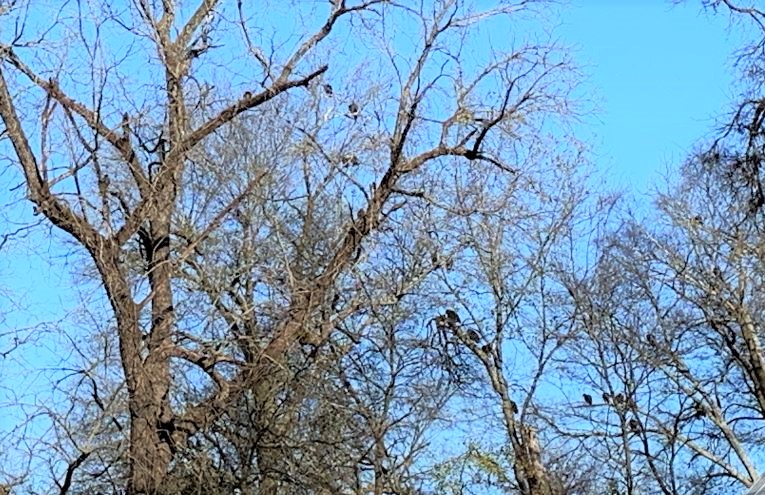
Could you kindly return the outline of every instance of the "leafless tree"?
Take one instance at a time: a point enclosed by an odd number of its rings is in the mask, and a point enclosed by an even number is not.
[[[101,408],[98,425],[124,434],[125,454],[109,461],[70,436],[60,493],[85,489],[85,477],[106,477],[132,494],[176,493],[200,488],[184,476],[215,471],[220,477],[218,489],[256,490],[261,494],[294,493],[295,486],[317,482],[310,471],[296,472],[300,452],[321,459],[320,443],[357,428],[365,433],[353,439],[354,448],[327,462],[353,462],[354,482],[377,493],[415,489],[412,456],[423,444],[419,417],[429,419],[447,392],[437,387],[416,406],[407,404],[407,395],[424,386],[411,359],[430,359],[430,350],[419,341],[431,315],[417,314],[437,304],[422,293],[440,269],[442,278],[459,251],[476,246],[441,234],[453,219],[487,215],[474,201],[506,184],[525,181],[530,146],[552,116],[567,114],[568,60],[550,46],[539,45],[463,55],[485,35],[477,26],[509,23],[531,5],[523,1],[481,10],[462,0],[440,0],[409,7],[382,0],[272,4],[268,16],[264,6],[201,0],[195,5],[137,0],[120,6],[100,2],[67,4],[61,10],[33,13],[18,1],[3,13],[3,25],[16,27],[0,44],[0,110],[10,155],[22,174],[34,210],[71,238],[88,260],[109,301],[124,385],[127,421],[105,420],[108,407]],[[361,62],[338,47],[346,36],[355,45],[369,44],[371,53]],[[348,421],[333,431],[329,397],[338,395]],[[79,390],[96,389],[92,375],[77,368]],[[249,425],[255,438],[237,438],[234,425]],[[333,493],[337,486],[317,484],[308,491]],[[391,442],[405,438],[404,447],[392,452]],[[286,30],[282,18],[291,19],[298,31]],[[494,206],[504,209],[517,207],[506,199]],[[120,387],[101,389],[113,395]]]
[[[749,485],[758,477],[757,455],[762,416],[760,320],[761,308],[761,228],[748,203],[739,200],[720,163],[710,168],[706,154],[689,161],[676,183],[657,196],[657,209],[645,215],[652,220],[626,220],[602,238],[596,270],[570,284],[577,303],[582,337],[572,341],[570,368],[573,377],[604,400],[560,422],[565,435],[582,439],[590,455],[613,467],[615,488],[630,494],[647,490],[667,494],[741,491],[741,485]]]

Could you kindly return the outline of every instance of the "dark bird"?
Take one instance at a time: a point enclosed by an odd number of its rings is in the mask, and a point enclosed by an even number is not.
[[[482,339],[481,338],[480,334],[474,330],[471,329],[467,331],[467,337],[474,342],[478,342]]]
[[[355,154],[349,153],[342,156],[341,159],[342,164],[347,167],[359,165],[360,162],[358,158]]]
[[[619,393],[614,396],[614,403],[617,404],[622,404],[624,401],[624,395],[620,393]]]
[[[323,89],[326,95],[329,96],[333,96],[333,87],[329,84],[324,84],[323,87]]]
[[[586,404],[590,406],[593,405],[593,399],[591,395],[585,393],[584,395],[583,393],[583,399]]]
[[[127,112],[123,113],[121,124],[121,128],[123,136],[122,135],[123,140],[125,140],[129,139],[130,129],[130,118]]]
[[[653,334],[650,333],[646,336],[648,344],[653,347],[657,347],[657,342]]]
[[[639,432],[640,430],[640,425],[638,420],[634,418],[631,418],[628,423],[631,430],[631,431],[635,432]]]
[[[707,412],[706,408],[703,404],[697,403],[694,404],[695,415],[694,413],[694,418],[700,418],[706,416]]]
[[[611,400],[611,397],[609,393],[605,392],[602,394],[602,398],[605,404],[610,404]]]
[[[459,315],[452,309],[447,309],[444,316],[445,316],[448,324],[453,328],[457,328],[461,321]]]
[[[519,410],[518,406],[517,405],[514,401],[511,400],[510,402],[510,406],[512,411],[514,414],[518,414]]]
[[[482,346],[481,349],[483,352],[488,354],[491,350],[491,348],[490,344],[486,344]]]
[[[436,328],[439,331],[444,331],[448,328],[448,324],[447,317],[444,315],[438,315],[440,316],[435,317],[433,321],[435,322]]]
[[[348,109],[348,116],[355,120],[359,117],[360,110],[359,105],[354,102],[353,102],[349,104]]]

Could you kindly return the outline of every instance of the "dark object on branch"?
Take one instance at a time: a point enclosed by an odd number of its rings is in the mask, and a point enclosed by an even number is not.
[[[438,331],[443,332],[447,330],[449,326],[447,317],[444,315],[440,315],[436,317],[435,317],[433,321],[435,322],[436,328]]]
[[[332,95],[333,97],[333,87],[329,84],[324,84],[323,87],[323,89],[326,95],[331,97]]]
[[[350,153],[343,155],[341,158],[341,163],[346,167],[352,166],[356,166],[360,164],[360,162],[358,158],[355,154]]]
[[[634,418],[631,418],[628,423],[631,431],[634,432],[639,432],[640,430],[640,424],[638,420]]]
[[[459,315],[452,309],[447,309],[445,313],[446,318],[448,323],[452,328],[456,328],[461,322]]]
[[[348,109],[348,116],[355,120],[359,117],[360,110],[359,105],[354,102],[353,102],[349,104]]]
[[[485,344],[485,345],[481,347],[481,349],[483,352],[488,354],[491,350],[491,345],[489,344]]]
[[[697,418],[696,419],[704,417],[707,415],[707,410],[705,406],[703,404],[696,402],[694,405],[694,411],[695,409],[694,418]]]
[[[649,345],[653,347],[657,347],[657,342],[653,334],[649,333],[646,338]]]
[[[510,407],[512,411],[514,414],[518,414],[519,413],[519,409],[517,405],[514,401],[511,400],[510,403]]]
[[[473,331],[472,329],[467,331],[467,336],[471,341],[476,342],[480,342],[481,338],[480,334],[474,330]]]
[[[613,399],[614,404],[618,404],[617,405],[625,403],[624,402],[624,395],[620,393],[619,393],[615,395]]]
[[[591,395],[584,393],[583,395],[583,399],[585,403],[589,406],[593,405],[593,399]]]
[[[611,397],[609,393],[605,392],[602,394],[602,398],[605,404],[610,404],[611,401]]]

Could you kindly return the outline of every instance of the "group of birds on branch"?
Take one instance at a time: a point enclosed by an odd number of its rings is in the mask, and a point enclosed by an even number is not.
[[[447,309],[444,314],[436,316],[433,320],[438,331],[443,332],[450,331],[456,334],[461,328],[461,320],[458,313],[452,309]],[[474,343],[477,343],[481,341],[481,337],[479,333],[473,329],[468,329],[463,332],[465,337]]]
[[[502,163],[491,157],[486,155],[480,151],[481,146],[489,131],[498,121],[475,117],[470,112],[464,111],[458,111],[455,117],[460,116],[457,120],[463,119],[468,115],[468,120],[479,125],[471,131],[468,137],[476,135],[473,145],[463,151],[462,156],[471,161],[476,160],[485,160],[492,163],[500,168],[513,173],[517,173],[517,170],[507,167]],[[356,101],[351,101],[348,106],[345,116],[356,122],[361,113],[361,108]],[[335,95],[333,86],[327,82],[322,85],[322,90],[327,97],[332,97]]]
[[[613,396],[607,392],[603,392],[602,397],[604,405],[612,405],[619,409],[625,407],[631,410],[635,410],[637,406],[633,399],[629,397],[625,397],[623,393],[618,393]],[[639,432],[641,428],[640,423],[636,418],[632,418],[627,421],[627,424],[632,432]],[[593,396],[584,392],[582,395],[584,403],[588,406],[592,406],[595,405]]]
[[[346,116],[353,119],[354,121],[357,120],[360,114],[360,106],[353,100],[348,106],[348,111],[346,114]],[[334,89],[332,85],[326,82],[322,87],[325,94],[330,97],[334,96]]]
[[[613,396],[605,391],[602,395],[603,404],[608,405],[613,405],[617,407],[625,406],[633,410],[636,406],[635,401],[621,393],[614,394]],[[593,396],[584,392],[582,396],[585,404],[589,406],[594,406],[594,401]]]

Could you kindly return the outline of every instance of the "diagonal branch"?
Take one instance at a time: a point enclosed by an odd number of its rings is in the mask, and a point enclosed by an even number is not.
[[[290,89],[297,87],[307,87],[312,80],[327,71],[329,67],[325,65],[302,78],[287,81],[277,82],[271,87],[255,95],[247,93],[240,99],[223,110],[217,115],[193,131],[176,147],[169,154],[167,161],[171,161],[191,149],[208,136],[240,114],[267,102]]]
[[[6,60],[51,97],[67,109],[81,117],[89,127],[113,146],[119,153],[122,159],[127,163],[132,176],[142,195],[149,195],[150,185],[127,135],[121,135],[104,124],[99,115],[63,92],[55,80],[41,78],[14,53],[10,47],[3,45],[0,49],[0,58]]]
[[[19,119],[2,70],[0,68],[0,115],[5,125],[8,136],[15,150],[24,174],[29,191],[30,198],[53,223],[72,235],[81,242],[91,251],[97,249],[104,241],[101,235],[83,218],[79,216],[65,203],[57,199],[52,193],[48,183],[41,177],[36,158],[32,150],[27,136]]]

